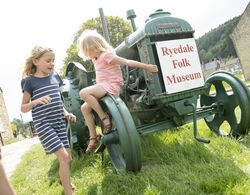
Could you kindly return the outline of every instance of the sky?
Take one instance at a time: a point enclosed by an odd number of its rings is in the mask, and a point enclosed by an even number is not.
[[[66,56],[66,51],[72,43],[74,35],[83,23],[92,18],[99,17],[99,8],[103,8],[103,11],[106,16],[118,16],[126,20],[126,14],[127,10],[134,9],[137,16],[135,22],[137,27],[141,26],[152,12],[158,9],[162,9],[171,13],[171,16],[181,18],[187,21],[195,31],[194,36],[198,38],[205,34],[205,33],[231,19],[242,14],[250,1],[248,0],[208,0],[204,1],[198,0],[159,0],[147,1],[125,0],[123,1],[117,0],[31,0],[2,0],[0,3],[0,33],[0,86],[2,90],[9,117],[11,121],[15,118],[21,119],[21,116],[24,121],[30,121],[31,117],[30,113],[21,113],[20,109],[22,96],[22,93],[20,84],[24,61],[34,46],[39,45],[50,47],[55,51],[56,55],[55,65],[58,71],[63,65],[63,60]]]

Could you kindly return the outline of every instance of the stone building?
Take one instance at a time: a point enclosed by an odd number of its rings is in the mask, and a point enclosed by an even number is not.
[[[246,8],[241,16],[239,21],[235,27],[231,35],[232,40],[237,54],[241,64],[243,73],[246,80],[250,80],[250,50],[249,52],[250,46],[250,4],[249,2]]]
[[[0,89],[0,131],[3,143],[9,140],[14,137],[13,134],[11,127],[11,125],[8,114],[4,99],[3,94],[3,92],[1,88]]]

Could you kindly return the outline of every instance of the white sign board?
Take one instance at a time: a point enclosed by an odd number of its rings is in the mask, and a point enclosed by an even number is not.
[[[192,37],[187,39],[172,40],[166,41],[156,42],[156,47],[163,76],[164,83],[165,85],[166,93],[170,94],[187,90],[200,87],[204,85],[204,80],[199,58],[195,41]]]

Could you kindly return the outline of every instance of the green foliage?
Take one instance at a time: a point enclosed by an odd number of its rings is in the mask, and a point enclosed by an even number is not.
[[[15,123],[11,123],[11,127],[14,137],[16,137],[18,133],[17,129],[17,125]]]
[[[82,24],[79,29],[76,33],[74,37],[73,43],[71,45],[67,50],[67,56],[64,60],[64,65],[62,69],[60,71],[62,75],[64,75],[66,68],[66,67],[68,63],[73,61],[81,63],[88,70],[93,70],[92,65],[89,61],[83,62],[81,58],[78,56],[77,51],[77,41],[79,37],[84,30],[90,29],[97,30],[100,34],[104,34],[102,28],[102,24],[100,18],[101,17],[97,17],[89,20]],[[114,48],[120,44],[124,39],[126,37],[132,32],[132,28],[129,22],[125,21],[121,18],[112,16],[107,16],[105,17],[109,34],[110,42],[111,44]]]
[[[13,133],[18,133],[16,134],[22,133],[20,134],[25,134],[24,124],[22,120],[14,118],[12,122],[11,122]]]
[[[213,60],[214,58],[221,59],[236,57],[236,52],[232,41],[230,37],[231,34],[236,24],[239,20],[239,17],[235,17],[216,28],[210,31],[201,37],[197,40],[197,45],[200,57],[202,62],[206,63]]]
[[[141,195],[178,194],[250,194],[250,174],[249,165],[250,159],[249,136],[242,141],[238,141],[229,137],[219,137],[214,134],[205,126],[203,121],[199,121],[198,124],[199,133],[201,137],[207,137],[211,140],[211,144],[206,144],[195,141],[193,137],[192,124],[166,131],[145,136],[141,138],[142,146],[142,169],[139,173],[123,172],[116,173],[106,152],[102,162],[99,155],[94,154],[81,156],[74,156],[72,164],[72,181],[76,187],[76,195],[88,194],[131,195],[137,194]],[[58,163],[53,155],[46,156],[43,151],[41,145],[34,147],[26,154],[14,173],[12,180],[14,187],[19,195],[34,194],[62,194],[62,188],[58,182]]]

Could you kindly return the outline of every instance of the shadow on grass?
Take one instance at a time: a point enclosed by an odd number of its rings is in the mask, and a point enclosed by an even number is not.
[[[51,186],[55,183],[59,183],[59,172],[58,174],[59,167],[59,162],[56,158],[55,161],[54,159],[48,171],[48,175],[47,173],[49,180],[49,185]]]
[[[166,143],[156,136],[149,136],[142,139],[143,164],[142,169],[138,174],[131,173],[111,174],[107,174],[103,180],[102,185],[102,194],[144,194],[149,192],[167,194],[221,194],[232,193],[234,187],[243,184],[248,177],[246,175],[240,168],[236,166],[233,159],[223,157],[223,155],[219,153],[209,151],[205,144],[194,141],[190,141],[188,142],[177,140],[171,143]]]
[[[59,180],[59,162],[56,158],[52,163],[49,169],[47,174],[49,179],[49,182],[50,186],[57,182],[58,184]],[[77,160],[79,160],[84,154],[84,152],[82,151],[72,151],[73,158],[72,161]],[[73,169],[74,171],[71,171],[71,175],[73,175],[76,170],[77,169]]]
[[[237,186],[243,186],[246,180],[250,181],[247,176],[235,163],[233,159],[223,153],[224,149],[218,147],[226,147],[226,144],[218,145],[217,152],[214,144],[214,151],[209,149],[208,145],[196,141],[191,138],[184,139],[178,137],[168,140],[168,134],[163,134],[145,136],[141,139],[142,149],[142,169],[139,173],[124,172],[116,173],[111,163],[106,151],[103,163],[99,155],[94,154],[90,155],[76,156],[73,160],[71,172],[78,189],[76,194],[107,194],[111,195],[122,194],[224,194],[237,192]],[[51,186],[54,182],[58,182],[58,161],[54,160],[48,172],[48,176]],[[244,186],[242,188],[244,195]]]

